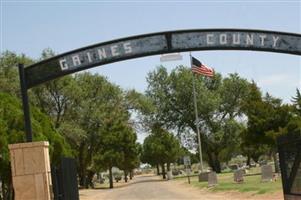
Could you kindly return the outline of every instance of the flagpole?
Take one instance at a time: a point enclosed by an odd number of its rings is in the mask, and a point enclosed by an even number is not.
[[[198,114],[196,93],[195,79],[195,75],[193,73],[193,93],[194,103],[195,117],[197,133],[198,139],[199,155],[200,167],[202,173],[203,171],[203,165],[202,152],[201,141],[199,127],[199,121]],[[190,53],[190,62],[192,68],[192,60],[191,51]]]

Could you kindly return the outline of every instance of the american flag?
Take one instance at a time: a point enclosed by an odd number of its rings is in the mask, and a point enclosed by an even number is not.
[[[203,64],[198,60],[196,58],[192,57],[192,64],[191,68],[192,72],[197,73],[195,74],[200,74],[205,76],[212,77],[214,76],[214,70],[211,68]]]

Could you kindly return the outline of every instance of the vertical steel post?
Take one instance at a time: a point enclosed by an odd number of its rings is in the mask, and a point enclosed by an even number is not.
[[[32,132],[30,114],[30,110],[29,106],[27,89],[25,77],[24,65],[23,64],[19,64],[18,66],[19,72],[20,83],[22,100],[24,116],[24,121],[26,137],[26,141],[28,142],[32,142]]]
[[[201,139],[199,127],[199,120],[198,115],[197,102],[196,91],[195,80],[195,76],[193,73],[193,94],[194,102],[195,116],[196,124],[195,122],[196,127],[198,140],[199,154],[199,160],[201,172],[203,172],[204,169],[203,166],[202,149],[201,144]],[[192,69],[192,57],[190,52],[190,57],[191,67]]]

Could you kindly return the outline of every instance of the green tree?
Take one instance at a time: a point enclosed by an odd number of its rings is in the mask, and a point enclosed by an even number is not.
[[[50,81],[33,88],[29,91],[32,110],[32,123],[35,140],[49,140],[51,145],[50,150],[52,164],[58,164],[61,155],[73,155],[77,160],[79,166],[78,171],[81,185],[86,187],[91,184],[92,178],[97,169],[108,169],[107,164],[94,162],[94,158],[101,157],[102,160],[106,160],[113,153],[111,166],[118,166],[128,173],[139,164],[139,146],[136,142],[137,137],[130,119],[130,111],[140,110],[145,112],[147,103],[144,96],[134,91],[130,91],[124,92],[117,86],[111,83],[104,77],[97,74],[85,73],[81,73],[75,75],[62,77],[62,78]],[[33,63],[33,60],[23,55],[17,55],[8,51],[1,54],[0,61],[0,92],[8,93],[15,96],[20,97],[19,82],[17,67],[17,63],[22,63],[26,66]],[[23,138],[23,134],[15,134],[16,141],[10,140],[3,136],[11,127],[6,125],[7,119],[0,121],[2,129],[0,140],[1,145],[3,144],[3,156],[1,155],[0,162],[8,163],[7,154],[4,147],[9,143],[19,141]],[[20,117],[11,117],[11,121],[18,124],[21,127],[23,122],[22,111],[10,111]],[[115,144],[121,148],[111,149],[104,141],[111,140],[110,131],[114,132],[113,135]],[[46,59],[56,54],[50,49],[45,49],[42,53],[40,60]],[[3,176],[7,174],[5,170],[9,169],[9,165],[5,164],[0,167]],[[21,132],[22,128],[14,132]],[[46,117],[47,114],[50,118]]]
[[[12,187],[10,167],[9,157],[8,150],[8,144],[24,142],[25,140],[24,127],[23,114],[22,107],[17,97],[4,93],[0,93],[0,160],[0,178],[2,182],[2,197],[0,193],[0,199],[11,199],[12,191]],[[31,108],[33,132],[33,141],[49,141],[50,145],[50,158],[52,163],[54,164],[59,162],[61,156],[66,155],[70,155],[70,148],[62,136],[58,134],[48,116],[40,112],[38,108],[32,106]]]
[[[75,106],[76,106],[76,101],[78,98],[77,93],[79,89],[78,88],[73,77],[69,75],[70,76],[65,76],[61,78],[53,80],[32,88],[31,97],[33,105],[34,104],[41,108],[42,111],[52,117],[56,128],[59,128],[61,124],[64,120],[64,116],[68,115],[69,108]],[[55,56],[55,52],[48,48],[43,50],[42,54],[40,59],[43,60]]]
[[[125,171],[129,170],[132,166],[130,162],[134,162],[136,158],[135,155],[136,135],[131,128],[128,123],[128,117],[125,112],[122,111],[122,107],[118,107],[118,105],[111,108],[111,113],[107,116],[101,129],[100,142],[99,146],[102,146],[98,150],[94,157],[94,163],[96,167],[100,165],[102,169],[109,169],[110,188],[113,188],[113,180],[112,167],[117,166],[122,167]],[[128,153],[133,153],[130,155],[125,155]],[[128,157],[132,155],[134,157]]]
[[[64,119],[64,116],[68,115],[68,108],[74,106],[75,101],[72,101],[76,95],[76,88],[74,80],[71,76],[65,76],[65,77],[48,82],[42,85],[36,87],[32,89],[32,102],[41,108],[42,111],[52,117],[56,128],[59,128]]]
[[[236,74],[231,74],[223,80],[220,74],[216,73],[216,75],[211,79],[201,76],[195,76],[195,82],[197,97],[197,104],[199,112],[199,116],[201,131],[201,137],[203,150],[206,154],[209,164],[216,172],[220,172],[220,157],[224,158],[228,157],[224,151],[222,156],[219,155],[223,149],[237,142],[238,133],[241,127],[235,119],[242,115],[242,104],[243,100],[247,94],[248,84],[247,80],[241,78]],[[155,108],[146,118],[149,122],[156,122],[168,129],[175,130],[179,133],[186,133],[190,134],[192,132],[196,133],[193,99],[193,91],[192,89],[193,75],[190,69],[180,65],[169,74],[165,68],[161,66],[147,76],[148,87],[146,94],[151,100]],[[228,131],[231,126],[231,132]],[[197,137],[195,135],[195,144]],[[182,136],[178,135],[179,139]]]
[[[178,158],[182,155],[182,150],[179,143],[178,139],[170,133],[163,129],[159,124],[155,124],[152,128],[152,132],[149,136],[145,138],[143,145],[142,158],[142,162],[148,163],[153,166],[157,166],[157,170],[159,165],[161,165],[162,169],[163,178],[165,179],[165,162],[167,165],[167,170],[170,171],[170,163],[176,162]]]
[[[260,143],[261,139],[258,131],[260,126],[255,125],[259,123],[259,119],[255,116],[262,115],[263,113],[264,105],[263,103],[262,96],[261,92],[255,82],[253,81],[249,86],[249,92],[243,104],[243,111],[248,119],[247,126],[241,133],[242,142],[241,145],[242,152],[246,157],[247,155],[247,165],[251,165],[250,164],[251,157],[256,163],[258,161],[260,156],[265,152],[266,152],[266,148],[262,148],[262,143]]]
[[[291,114],[292,114],[286,126],[282,128],[283,127],[279,128],[280,135],[281,134],[294,136],[292,137],[301,137],[301,114],[300,109],[301,101],[301,97],[299,89],[297,89],[296,92],[296,96],[292,98],[292,103]]]
[[[297,115],[301,116],[301,94],[299,89],[297,87],[296,92],[296,96],[291,98],[293,99],[292,100],[294,111]]]
[[[3,92],[20,97],[20,84],[18,72],[18,64],[21,63],[25,65],[25,66],[29,65],[33,63],[33,60],[25,56],[24,54],[18,55],[10,51],[4,51],[0,56],[0,92]]]
[[[250,86],[251,88],[249,96],[246,100],[244,107],[247,118],[248,118],[247,129],[243,135],[243,145],[246,147],[242,148],[248,157],[252,157],[255,163],[260,155],[265,154],[272,155],[274,159],[275,163],[275,168],[278,172],[279,168],[276,161],[276,151],[277,153],[276,139],[280,134],[284,134],[281,130],[288,124],[292,116],[291,113],[291,109],[289,105],[282,104],[281,100],[273,97],[267,93],[263,98],[254,81]]]
[[[118,162],[118,167],[124,171],[124,176],[125,182],[129,181],[127,177],[129,173],[132,180],[132,171],[137,167],[139,167],[140,161],[139,143],[136,142],[137,138],[135,132],[133,131],[129,131],[126,137],[121,142],[122,150],[124,157],[122,161],[124,161],[119,163]]]
[[[77,98],[73,100],[77,105],[69,108],[69,114],[67,120],[79,125],[80,129],[85,131],[85,135],[80,142],[77,153],[79,168],[80,184],[87,187],[91,182],[94,173],[92,169],[93,169],[92,163],[94,155],[99,152],[99,149],[103,149],[101,140],[103,139],[102,135],[106,133],[105,129],[107,120],[110,119],[114,109],[122,100],[122,91],[116,86],[107,81],[107,79],[97,74],[93,75],[89,73],[82,73],[75,76],[75,86],[81,86],[76,89]]]

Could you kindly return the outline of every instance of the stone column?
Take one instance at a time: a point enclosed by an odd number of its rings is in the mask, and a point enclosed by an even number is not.
[[[52,193],[51,174],[49,156],[49,143],[42,141],[40,142],[23,143],[15,144],[10,144],[9,146],[11,162],[11,169],[12,173],[13,185],[15,193],[15,200],[51,200]]]

